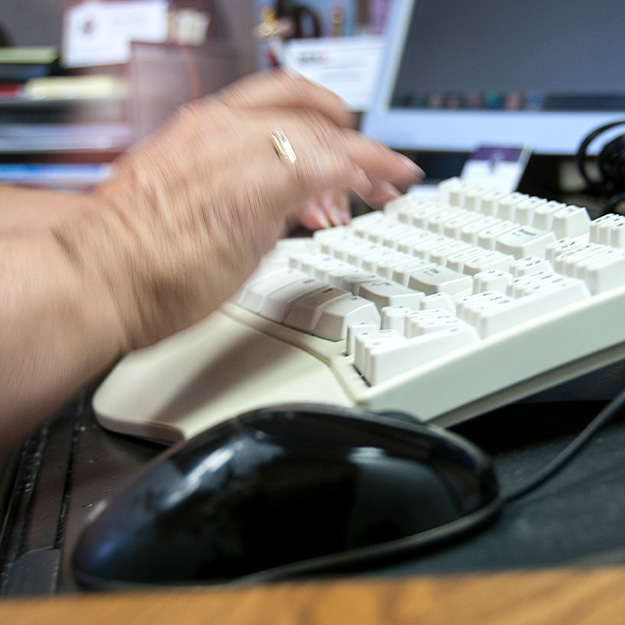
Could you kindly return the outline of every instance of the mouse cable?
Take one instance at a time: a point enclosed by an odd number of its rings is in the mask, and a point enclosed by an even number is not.
[[[532,478],[526,483],[504,495],[503,500],[508,503],[518,499],[544,483],[568,464],[590,441],[596,432],[622,411],[625,406],[625,391],[622,391],[599,412],[579,435],[558,455]]]

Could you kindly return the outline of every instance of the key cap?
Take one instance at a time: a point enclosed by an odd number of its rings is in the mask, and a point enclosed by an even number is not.
[[[462,229],[482,217],[477,213],[469,211],[464,212],[446,222],[443,227],[443,235],[456,239],[460,236]]]
[[[522,223],[519,219],[516,218],[516,209],[519,204],[528,199],[529,196],[516,192],[514,192],[500,198],[497,216],[504,220],[514,221]]]
[[[328,261],[322,262],[315,266],[311,273],[309,275],[325,283],[329,283],[331,275],[335,275],[339,272],[345,272],[345,273],[357,271],[357,268],[343,261],[337,259],[333,259]]]
[[[433,263],[440,265],[446,265],[449,257],[466,251],[473,247],[470,244],[452,239],[450,242],[432,250],[430,253],[429,258]]]
[[[494,269],[491,270],[480,272],[473,276],[473,293],[481,293],[491,291],[499,291],[505,294],[508,284],[512,281],[513,277],[511,273],[504,271]]]
[[[556,272],[565,275],[573,277],[580,277],[578,269],[581,264],[591,257],[600,255],[607,247],[599,244],[588,244],[581,247],[576,247],[557,256],[555,260],[554,265]]]
[[[444,209],[428,217],[426,228],[436,234],[443,234],[445,224],[455,218],[466,213],[462,208],[446,207]]]
[[[589,234],[590,224],[590,218],[586,209],[576,206],[567,206],[554,213],[552,229],[556,234],[558,238],[575,237]]]
[[[590,292],[584,283],[579,280],[564,278],[560,282],[551,285],[552,288],[537,288],[533,293],[517,299],[509,299],[503,298],[498,305],[487,307],[479,313],[479,318],[474,325],[481,337],[487,337],[511,328],[517,325],[571,304],[582,301],[590,296]],[[571,340],[576,340],[573,336]]]
[[[363,284],[374,281],[379,281],[379,275],[362,271],[357,273],[352,273],[341,276],[335,280],[331,277],[331,286],[336,286],[350,292],[354,295],[358,295],[360,287]]]
[[[370,233],[378,229],[387,225],[387,222],[382,214],[378,212],[371,212],[354,218],[351,223],[351,230],[357,237],[368,240]]]
[[[457,272],[441,266],[435,266],[413,272],[410,277],[408,287],[416,291],[422,291],[427,294],[432,294],[441,292],[451,295],[459,295],[465,292],[470,292],[472,288],[472,280],[470,276]]]
[[[564,208],[566,208],[566,204],[554,201],[551,201],[536,207],[532,224],[535,227],[544,230],[553,230],[553,220],[555,213]]]
[[[320,250],[338,259],[345,260],[346,250],[350,249],[355,245],[362,244],[362,240],[350,233],[335,237],[330,237],[326,239],[320,239]]]
[[[377,268],[378,262],[382,261],[389,257],[390,252],[387,248],[381,247],[379,249],[371,252],[362,257],[360,265],[363,270],[373,273],[378,273]]]
[[[390,330],[394,330],[403,335],[405,327],[405,317],[414,310],[406,306],[386,306],[381,309],[381,329]]]
[[[425,295],[417,289],[410,288],[391,281],[378,281],[366,282],[360,286],[358,294],[367,299],[372,301],[380,309],[386,306],[394,306],[403,305],[412,308],[418,309],[421,301]]]
[[[398,251],[414,256],[418,255],[415,251],[421,244],[430,240],[437,238],[437,235],[421,229],[416,229],[416,232],[398,242]]]
[[[466,184],[459,177],[455,176],[439,182],[437,186],[437,195],[439,202],[449,204],[452,192],[457,199],[459,193],[462,193],[466,188]]]
[[[405,336],[409,338],[425,334],[443,331],[457,324],[461,321],[448,311],[440,310],[435,311],[420,311],[406,316],[404,322],[405,323],[404,332]]]
[[[451,242],[454,240],[442,235],[434,235],[430,238],[424,238],[420,241],[412,245],[412,249],[410,253],[426,260],[429,260],[431,251]]]
[[[474,327],[478,327],[482,316],[485,310],[513,301],[512,298],[497,290],[491,290],[478,293],[472,295],[461,299],[458,303],[457,308],[457,316]]]
[[[478,233],[478,239],[477,243],[480,247],[495,250],[496,248],[496,243],[499,238],[508,232],[518,228],[519,224],[509,221],[499,221]]]
[[[283,323],[288,326],[310,333],[314,329],[318,322],[324,308],[330,306],[338,300],[352,297],[351,293],[337,288],[329,287],[327,288],[313,291],[296,300],[286,315]]]
[[[426,295],[421,301],[420,310],[424,311],[439,310],[445,310],[449,312],[455,312],[455,305],[451,296],[446,293],[434,293],[436,294]]]
[[[467,324],[459,323],[451,328],[410,338],[403,337],[377,343],[373,341],[363,349],[363,357],[355,361],[355,365],[369,382],[374,385],[390,380],[398,375],[422,365],[427,365],[435,359],[441,357],[478,341],[479,337],[474,329]]]
[[[413,259],[402,264],[395,266],[391,278],[395,282],[407,286],[409,281],[410,275],[412,272],[417,270],[435,266],[435,263],[421,259],[417,259],[413,258]]]
[[[317,322],[312,330],[312,334],[330,340],[336,341],[346,338],[349,326],[362,322],[380,327],[380,315],[378,309],[373,303],[358,296],[352,296],[347,298],[337,298],[322,308]]]
[[[511,254],[516,258],[520,258],[531,255],[543,257],[548,246],[557,240],[556,235],[551,231],[544,231],[531,226],[522,226],[509,231],[496,238],[496,250],[506,254]]]
[[[560,239],[547,247],[545,254],[545,259],[549,261],[555,267],[556,258],[560,255],[567,252],[576,250],[584,247],[585,244],[576,239]]]
[[[325,289],[327,285],[306,275],[306,278],[294,281],[279,288],[266,295],[257,311],[260,315],[277,322],[283,322],[286,316],[297,299],[315,291]]]
[[[373,333],[380,330],[380,325],[370,322],[364,322],[352,323],[348,324],[346,342],[346,355],[353,355],[355,351],[356,338],[359,334],[366,333]]]
[[[268,274],[262,274],[257,277],[253,275],[242,288],[232,299],[241,306],[253,312],[259,312],[269,294],[285,286],[308,279],[307,275],[299,270],[291,269],[279,271],[272,271]]]
[[[363,244],[353,246],[349,249],[345,251],[341,258],[343,260],[348,263],[361,268],[364,258],[382,251],[384,247],[369,241],[363,241]]]
[[[511,264],[514,259],[512,255],[507,254],[497,251],[480,251],[474,256],[464,260],[464,264],[463,273],[472,276],[480,272],[492,270],[499,270],[508,272]]]
[[[429,217],[439,213],[446,208],[435,202],[427,202],[417,207],[411,211],[407,223],[415,227],[425,229],[427,225]],[[401,216],[401,214],[397,217]]]
[[[481,231],[491,227],[502,221],[493,216],[483,216],[461,228],[460,238],[464,241],[473,245],[478,245],[479,234]]]
[[[505,192],[497,191],[492,191],[482,197],[480,212],[485,215],[492,216],[494,217],[498,215],[499,204],[500,200],[506,196]]]
[[[513,276],[518,277],[541,271],[544,272],[553,273],[554,269],[551,263],[541,256],[528,256],[514,261],[510,267],[510,272]]]
[[[547,204],[547,200],[542,198],[534,197],[528,197],[528,198],[516,205],[516,221],[522,224],[532,224],[533,222],[535,213],[538,208]]]
[[[393,241],[384,242],[390,247],[401,252],[406,252],[405,246],[412,240],[423,234],[424,231],[413,226],[404,225],[403,229],[403,233],[393,237]]]
[[[487,251],[474,245],[469,245],[460,251],[451,254],[447,257],[446,264],[448,268],[461,273],[465,273],[465,262],[470,261],[483,254],[490,253]]]
[[[387,245],[384,242],[385,238],[392,240],[394,236],[398,236],[405,232],[405,225],[394,221],[386,224],[382,227],[374,229],[369,232],[369,239],[374,242]]]
[[[593,293],[599,293],[625,285],[625,250],[613,248],[609,248],[605,253],[591,259],[589,261],[583,272],[583,279]]]
[[[613,214],[608,214],[600,217],[591,223],[589,235],[589,241],[621,248],[625,248],[625,216]]]
[[[299,269],[309,274],[308,267],[322,261],[332,260],[332,256],[320,251],[310,251],[308,252],[296,253],[289,255],[289,267],[295,269]]]
[[[387,257],[379,261],[377,265],[377,273],[382,277],[391,280],[393,279],[393,274],[396,267],[400,267],[414,260],[414,257],[404,253],[398,252],[389,254]]]
[[[393,330],[380,330],[376,332],[363,332],[359,333],[355,336],[354,355],[354,364],[364,377],[368,380],[369,364],[369,353],[371,349],[383,345],[387,345],[404,341],[405,337]]]

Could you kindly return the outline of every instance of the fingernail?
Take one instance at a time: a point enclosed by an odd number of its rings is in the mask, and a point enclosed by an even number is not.
[[[317,218],[320,226],[325,229],[332,227],[333,224],[328,220],[328,216],[324,210],[320,206],[315,206],[314,211],[315,215]]]
[[[352,217],[350,209],[338,209],[340,220],[342,225],[348,225],[351,221]]]
[[[413,161],[408,157],[402,154],[398,155],[401,157],[405,164],[408,168],[415,172],[416,175],[423,179],[426,175],[423,169],[420,167]]]
[[[362,197],[369,195],[373,188],[373,186],[371,182],[363,169],[359,167],[356,167],[355,175],[355,181],[353,187],[353,191],[358,195]]]

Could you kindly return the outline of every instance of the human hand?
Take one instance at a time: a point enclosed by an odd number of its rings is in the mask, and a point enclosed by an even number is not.
[[[145,346],[200,320],[218,307],[235,292],[284,231],[286,219],[303,216],[312,198],[327,198],[329,193],[354,193],[373,205],[395,196],[400,188],[419,180],[419,169],[409,160],[350,129],[350,117],[337,96],[299,77],[283,72],[251,76],[212,97],[182,109],[162,131],[136,147],[116,163],[116,174],[93,194],[98,209],[76,227],[64,229],[63,243],[79,261],[87,278],[108,288],[119,318],[122,352]],[[270,134],[279,128],[289,140],[298,159],[292,165],[277,155]]]

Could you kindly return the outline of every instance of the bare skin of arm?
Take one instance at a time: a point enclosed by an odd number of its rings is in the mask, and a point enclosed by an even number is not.
[[[336,96],[293,75],[279,73],[246,78],[216,96],[181,110],[162,130],[117,160],[114,176],[87,195],[6,187],[0,189],[0,351],[0,413],[3,417],[1,440],[6,443],[20,438],[78,390],[103,373],[128,351],[147,346],[204,318],[231,296],[284,231],[286,221],[302,214],[313,198],[344,191],[357,194],[374,206],[397,194],[397,189],[419,180],[419,170],[411,162],[349,129],[349,116]],[[298,158],[294,166],[278,158],[269,134],[278,127],[289,139]]]

